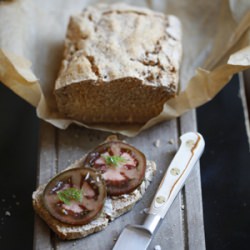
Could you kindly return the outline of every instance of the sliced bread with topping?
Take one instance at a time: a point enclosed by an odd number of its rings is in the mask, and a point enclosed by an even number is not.
[[[39,186],[32,196],[33,200],[33,206],[36,212],[61,239],[66,240],[76,239],[86,237],[86,236],[102,230],[106,228],[109,224],[112,221],[123,214],[132,209],[136,202],[140,200],[144,194],[147,188],[152,180],[156,170],[156,164],[152,161],[147,161],[146,168],[145,176],[143,181],[140,186],[131,193],[118,196],[111,197],[107,197],[102,211],[97,218],[93,220],[87,224],[83,225],[70,225],[66,223],[61,222],[51,215],[45,206],[43,199],[44,190],[47,184]],[[78,161],[68,167],[67,170],[70,169],[82,167],[85,157]]]

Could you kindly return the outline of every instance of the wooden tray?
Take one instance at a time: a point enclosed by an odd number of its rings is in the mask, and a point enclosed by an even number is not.
[[[142,211],[149,206],[162,177],[175,153],[179,145],[179,138],[181,134],[190,131],[196,131],[196,120],[195,111],[191,111],[177,119],[162,123],[145,131],[133,138],[128,138],[120,135],[119,138],[124,139],[144,152],[148,159],[154,160],[157,164],[157,171],[152,183],[141,200],[135,206],[132,210],[114,221],[103,231],[94,234],[80,240],[64,241],[58,239],[45,223],[37,216],[35,217],[34,249],[61,249],[108,250],[112,248],[117,238],[124,227],[128,224],[141,224],[146,214]],[[162,249],[175,250],[194,249],[201,250],[205,249],[202,203],[200,179],[200,169],[198,163],[188,179],[185,186],[177,197],[165,218],[162,222],[152,242],[148,249],[154,249],[155,245],[160,245]],[[79,158],[107,137],[109,133],[101,132],[73,126],[64,131],[59,130],[42,121],[41,126],[39,165],[37,173],[38,177],[38,185],[45,183],[54,175]],[[161,140],[159,148],[155,144],[157,140]]]

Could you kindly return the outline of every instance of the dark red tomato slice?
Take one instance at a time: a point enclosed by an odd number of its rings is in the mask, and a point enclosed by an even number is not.
[[[46,186],[43,194],[43,198],[44,204],[50,214],[61,222],[73,225],[83,225],[88,223],[95,218],[96,218],[102,209],[103,208],[106,196],[106,187],[105,183],[102,179],[101,175],[93,169],[80,167],[82,168],[73,168],[65,171],[59,174],[52,179]]]
[[[140,185],[144,178],[146,167],[146,159],[143,153],[134,147],[126,143],[119,141],[110,141],[100,145],[87,155],[85,160],[84,165],[91,167],[100,171],[104,180],[105,180],[107,186],[107,190],[108,194],[112,196],[116,196],[129,193],[136,189]]]

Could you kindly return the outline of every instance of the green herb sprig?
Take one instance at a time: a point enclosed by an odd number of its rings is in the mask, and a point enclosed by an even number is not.
[[[59,199],[67,205],[70,205],[70,203],[72,200],[80,202],[82,202],[83,195],[83,191],[82,189],[80,190],[76,188],[68,188],[58,192],[57,194]]]
[[[102,155],[102,156],[105,160],[106,164],[111,165],[117,166],[119,164],[117,163],[122,163],[126,162],[126,159],[120,156],[116,155],[112,156],[108,156]]]

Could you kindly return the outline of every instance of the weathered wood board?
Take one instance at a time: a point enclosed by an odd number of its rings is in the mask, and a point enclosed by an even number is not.
[[[190,131],[196,131],[196,120],[195,111],[191,111],[178,119],[170,121],[164,122],[143,132],[134,138],[119,136],[119,138],[124,139],[144,152],[148,159],[154,160],[157,164],[157,171],[153,181],[142,198],[131,211],[120,217],[114,221],[103,231],[79,240],[69,241],[63,241],[57,238],[44,222],[37,216],[35,220],[34,245],[34,249],[56,249],[61,250],[65,249],[86,250],[107,250],[112,249],[116,239],[124,227],[128,224],[141,224],[145,217],[144,209],[148,208],[159,184],[163,176],[179,145],[179,136],[183,133]],[[160,245],[162,250],[166,249],[177,250],[188,249],[201,250],[205,249],[205,244],[203,218],[199,163],[197,164],[188,179],[185,186],[175,200],[164,220],[162,222],[155,236],[148,249],[154,249],[155,245]],[[38,176],[38,185],[45,183],[56,173],[62,170],[79,158],[107,137],[109,133],[101,132],[73,126],[63,132],[42,121],[41,125],[40,148]],[[156,140],[160,140],[160,146],[156,148],[155,144]]]

